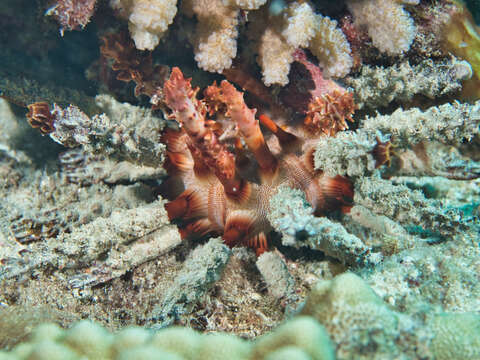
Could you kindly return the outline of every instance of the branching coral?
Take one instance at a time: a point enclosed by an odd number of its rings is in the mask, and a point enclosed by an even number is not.
[[[282,183],[303,190],[317,215],[341,208],[347,211],[350,205],[349,199],[353,196],[349,180],[342,177],[328,177],[313,169],[311,154],[314,136],[301,125],[298,130],[290,126],[286,129],[279,127],[269,118],[261,117],[263,123],[274,133],[275,137],[265,140],[255,116],[255,110],[249,109],[243,101],[243,95],[225,80],[218,86],[214,84],[206,89],[204,102],[196,98],[198,89],[194,90],[178,68],[174,68],[164,88],[166,104],[172,109],[172,117],[182,126],[180,131],[171,130],[166,133],[167,153],[183,192],[167,204],[167,210],[171,220],[182,220],[182,236],[200,236],[213,232],[223,234],[224,241],[231,246],[245,244],[255,248],[258,255],[267,249],[266,237],[272,229],[266,217],[269,210],[269,198]],[[236,156],[232,153],[227,143],[220,141],[226,134],[222,128],[222,121],[228,126],[228,118],[237,125],[232,138],[239,136],[233,145],[236,149]],[[207,113],[219,117],[217,122],[207,119]],[[247,155],[243,143],[254,156]]]
[[[163,34],[172,22],[177,12],[176,0],[156,0],[152,1],[142,0],[111,0],[111,6],[120,13],[123,17],[128,18],[130,33],[138,50],[153,50],[158,44]]]
[[[99,96],[96,103],[106,111],[110,116],[103,114],[90,117],[81,111],[77,106],[71,105],[65,109],[55,104],[52,111],[46,103],[36,103],[29,106],[30,110],[27,116],[32,126],[37,127],[44,133],[48,133],[51,138],[64,146],[71,148],[82,145],[87,152],[95,154],[101,153],[111,158],[121,161],[126,160],[138,165],[154,166],[158,167],[163,163],[164,153],[164,145],[157,143],[164,123],[152,114],[151,110],[139,110],[128,104],[121,104],[107,96]]]
[[[385,52],[390,55],[399,54],[409,50],[415,36],[415,27],[413,20],[397,1],[393,0],[351,0],[349,3],[349,8],[355,19],[355,23],[361,26],[366,26],[373,43],[380,51]]]
[[[323,251],[327,255],[337,259],[344,263],[352,265],[357,264],[374,264],[380,262],[382,256],[363,243],[361,239],[347,231],[341,224],[326,218],[318,218],[313,215],[313,210],[310,205],[306,202],[304,196],[300,190],[293,190],[289,188],[279,188],[277,192],[270,200],[270,204],[271,210],[268,215],[268,218],[275,230],[282,234],[282,243],[287,246],[293,246],[295,247],[306,246],[312,249]]]
[[[0,274],[0,281],[30,273],[43,267],[54,266],[58,267],[83,268],[84,272],[78,273],[69,279],[69,286],[79,287],[101,283],[122,275],[132,267],[154,258],[178,245],[180,240],[177,231],[168,222],[162,202],[156,202],[151,204],[127,210],[118,209],[109,216],[104,218],[100,217],[89,223],[79,227],[73,233],[63,230],[56,239],[49,241],[49,252],[41,253],[40,249],[45,245],[41,240],[31,245],[30,250],[36,256],[23,256],[9,249],[2,249],[0,256],[3,264]],[[109,253],[103,261],[97,261],[100,253]],[[76,246],[84,249],[81,258],[76,252]],[[127,249],[121,244],[134,244]],[[77,261],[71,261],[74,257]]]
[[[259,63],[262,69],[263,80],[266,85],[276,84],[287,85],[290,66],[294,59],[293,54],[295,50],[300,47],[309,48],[317,58],[325,76],[330,77],[343,77],[349,72],[353,64],[350,47],[345,36],[337,26],[337,22],[321,15],[315,14],[311,6],[306,2],[301,4],[294,2],[283,10],[281,14],[276,16],[264,14],[264,20],[267,26],[260,40],[259,47]]]
[[[367,118],[363,123],[363,128],[368,131],[378,131],[391,134],[396,138],[397,142],[404,146],[408,144],[413,145],[423,141],[439,141],[446,144],[458,144],[465,140],[470,141],[475,135],[479,133],[480,115],[480,100],[473,104],[462,104],[458,102],[449,103],[436,107],[432,107],[423,112],[417,108],[406,110],[398,109],[389,116],[381,115]]]
[[[188,16],[195,16],[198,21],[196,33],[193,37],[195,59],[200,68],[212,72],[221,72],[230,68],[237,53],[237,42],[240,15],[247,11],[253,15],[252,19],[262,18],[265,23],[258,28],[258,21],[252,29],[261,33],[258,49],[259,54],[258,61],[262,68],[264,84],[287,84],[290,65],[293,60],[292,54],[298,47],[309,48],[317,58],[323,69],[325,76],[342,77],[349,72],[353,62],[350,53],[350,47],[345,36],[337,26],[337,21],[315,13],[311,5],[306,2],[301,3],[293,2],[282,9],[279,14],[270,14],[264,0],[252,1],[190,0],[182,3],[181,10]],[[156,0],[157,6],[150,12],[144,0],[115,0],[110,3],[124,17],[129,19],[130,32],[137,49],[146,50],[153,50],[175,15],[176,11],[176,1]],[[248,23],[249,17],[245,16],[244,20]]]
[[[463,54],[467,61],[457,61],[424,35],[434,28],[433,14],[444,12],[436,27],[446,25],[449,16],[459,35],[470,29],[450,12],[456,5],[450,1],[420,2],[413,0],[349,0],[335,4],[309,1],[221,0],[182,0],[177,11],[177,1],[113,0],[109,3],[126,22],[116,22],[102,2],[97,27],[78,35],[82,40],[100,33],[101,59],[89,68],[89,74],[122,98],[143,105],[149,96],[153,109],[118,103],[106,95],[96,96],[96,106],[106,113],[95,115],[73,97],[65,103],[39,94],[30,101],[28,122],[46,136],[42,138],[24,124],[26,132],[13,140],[11,129],[0,131],[0,203],[0,307],[52,304],[70,315],[94,318],[116,329],[132,323],[157,329],[175,322],[206,331],[226,330],[252,338],[274,327],[288,315],[299,310],[308,290],[315,289],[302,311],[325,325],[339,359],[427,358],[452,348],[451,358],[464,352],[442,338],[462,328],[453,318],[436,316],[443,311],[474,311],[479,308],[478,253],[479,176],[478,140],[480,119],[479,103],[462,104],[453,100],[474,70],[474,51]],[[86,358],[98,350],[116,356],[129,344],[125,358],[151,354],[156,346],[169,353],[180,344],[179,356],[187,358],[228,357],[223,353],[234,348],[237,358],[333,358],[333,352],[320,325],[310,318],[295,319],[288,331],[283,327],[252,344],[224,335],[201,336],[186,330],[184,344],[178,328],[150,337],[140,330],[113,343],[114,336],[104,335],[109,346],[79,350]],[[78,352],[83,333],[76,329],[50,341],[60,350]],[[35,163],[27,153],[40,148],[34,136],[57,147]],[[123,84],[112,79],[112,73],[120,80],[135,83],[135,99],[118,90]],[[205,84],[224,76],[229,79],[200,91],[191,84]],[[162,45],[155,52],[139,51],[155,47],[162,36]],[[469,343],[452,336],[452,341],[467,347]],[[214,234],[222,238],[193,241]],[[86,342],[96,343],[93,335],[85,334]],[[464,327],[475,328],[479,320],[475,319]],[[361,276],[343,274],[347,269]],[[62,150],[51,139],[68,148]],[[144,343],[146,349],[132,348]],[[183,70],[195,80],[186,79]]]
[[[455,171],[448,175],[445,168],[442,173],[434,171],[432,167],[434,160],[442,157],[442,153],[438,148],[433,152],[429,151],[429,147],[438,142],[445,145],[457,145],[465,140],[469,141],[479,133],[480,115],[480,102],[470,105],[456,102],[452,104],[446,104],[422,111],[417,108],[407,110],[397,109],[392,115],[379,115],[366,118],[355,132],[344,132],[333,138],[322,138],[318,143],[315,155],[315,165],[330,175],[366,176],[371,174],[374,168],[390,159],[391,165],[394,158],[402,160],[393,166],[395,172],[405,171],[413,166],[415,174],[425,174],[455,177]],[[388,144],[390,139],[395,148]]]
[[[206,244],[195,249],[190,255],[186,261],[176,280],[168,291],[163,296],[159,303],[153,310],[147,320],[155,323],[154,328],[162,328],[173,323],[180,318],[183,313],[189,312],[196,303],[198,299],[205,295],[209,287],[219,279],[226,264],[229,260],[232,252],[222,243],[220,239],[212,239]],[[192,276],[193,272],[196,276]]]
[[[440,61],[425,60],[415,66],[407,62],[403,62],[387,68],[379,67],[363,66],[359,75],[346,78],[347,84],[354,88],[355,100],[359,107],[373,109],[386,106],[393,101],[405,103],[412,102],[419,94],[433,100],[438,97],[447,96],[460,92],[462,85],[462,81],[472,78],[472,67],[466,62],[453,58]]]
[[[237,43],[236,39],[238,35],[237,29],[239,10],[238,6],[231,6],[237,4],[227,4],[220,0],[191,0],[192,9],[198,19],[197,32],[195,39],[195,58],[199,67],[207,71],[218,72],[231,67],[232,59],[236,56],[237,50]]]

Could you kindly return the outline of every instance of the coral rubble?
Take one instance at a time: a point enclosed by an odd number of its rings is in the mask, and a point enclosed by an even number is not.
[[[480,313],[480,162],[479,35],[475,9],[456,0],[347,0],[338,2],[293,0],[66,0],[46,1],[6,0],[0,6],[0,238],[0,359],[276,359],[479,359]]]

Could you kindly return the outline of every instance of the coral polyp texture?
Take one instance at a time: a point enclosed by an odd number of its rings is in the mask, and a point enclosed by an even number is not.
[[[316,0],[2,0],[0,7],[0,302],[0,359],[282,359],[435,360],[480,359],[479,331],[480,287],[480,61],[479,10],[474,0]]]
[[[323,215],[338,210],[348,211],[353,197],[352,183],[346,178],[339,176],[329,177],[314,169],[312,153],[315,145],[315,132],[310,129],[318,127],[328,133],[334,133],[337,128],[344,129],[344,125],[331,119],[315,127],[309,117],[295,128],[290,124],[281,127],[265,115],[260,115],[262,122],[274,133],[267,139],[263,136],[255,110],[247,107],[241,94],[230,82],[223,80],[219,86],[215,84],[206,88],[203,101],[196,98],[198,89],[192,89],[190,79],[186,79],[179,68],[173,68],[170,78],[164,85],[165,102],[172,111],[171,117],[182,127],[178,130],[170,130],[166,133],[167,153],[174,175],[182,183],[177,186],[172,183],[171,187],[184,189],[182,193],[166,205],[170,220],[182,220],[181,232],[184,237],[200,237],[210,233],[220,233],[227,244],[231,246],[244,244],[256,249],[257,256],[267,250],[267,236],[273,230],[266,217],[270,211],[269,198],[283,185],[302,190],[315,213]],[[319,104],[320,112],[309,111],[324,119],[334,113],[329,107]],[[229,145],[236,150],[236,155],[229,149]],[[222,142],[221,137],[230,137]]]

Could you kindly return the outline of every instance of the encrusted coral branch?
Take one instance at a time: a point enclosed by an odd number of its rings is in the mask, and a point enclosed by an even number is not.
[[[451,169],[452,174],[447,174],[448,168],[436,171],[432,169],[425,144],[435,142],[450,145],[459,145],[464,139],[469,140],[479,133],[480,117],[480,101],[473,104],[461,104],[456,102],[435,107],[422,111],[417,108],[407,110],[397,109],[392,115],[380,115],[369,117],[362,122],[361,127],[354,132],[349,131],[340,133],[335,137],[326,137],[319,139],[315,153],[315,168],[324,170],[328,175],[369,176],[378,165],[396,157],[403,158],[399,167],[408,167],[413,160],[417,162],[414,167],[417,175],[423,174],[438,175],[467,179],[477,177],[478,170],[471,168],[472,173],[462,175],[462,171],[467,171],[469,167],[475,164],[462,164],[463,169]],[[438,149],[434,152],[436,158],[441,158]],[[395,146],[393,154],[391,145]],[[389,147],[381,149],[381,145]],[[407,161],[407,157],[414,158]]]
[[[402,224],[409,225],[415,224],[421,226],[424,232],[430,231],[434,234],[437,233],[447,238],[453,234],[465,232],[468,228],[462,213],[457,209],[452,208],[447,210],[443,209],[440,202],[436,200],[426,199],[422,193],[418,191],[413,191],[404,185],[393,185],[388,181],[377,178],[361,178],[355,184],[355,203],[366,207],[370,209],[375,213],[385,215]]]
[[[463,81],[472,78],[472,67],[465,61],[460,61],[453,58],[440,61],[428,59],[414,65],[406,61],[390,67],[372,67],[365,64],[361,69],[360,74],[355,77],[346,77],[346,83],[354,89],[355,99],[359,107],[373,109],[386,106],[393,101],[405,103],[413,100],[414,96],[423,95],[432,100],[438,97],[452,95],[461,90]]]
[[[71,148],[81,146],[89,153],[102,154],[117,161],[125,160],[138,165],[160,167],[164,160],[164,144],[159,144],[160,132],[164,124],[161,119],[154,116],[151,110],[137,108],[129,104],[120,104],[110,97],[105,95],[96,97],[97,105],[109,114],[96,115],[89,117],[77,107],[72,105],[64,109],[54,103],[53,110],[45,103],[36,103],[29,106],[29,112],[27,116],[32,127],[39,127],[42,132],[49,135],[54,141]]]
[[[371,263],[376,263],[380,261],[382,257],[379,253],[375,253],[356,236],[347,232],[340,224],[325,218],[318,218],[313,215],[313,209],[305,200],[305,195],[300,191],[286,187],[280,189],[270,200],[271,210],[268,215],[268,217],[273,227],[282,234],[282,241],[284,245],[299,247],[302,246],[307,246],[313,249],[324,251],[328,255],[340,259],[342,262],[350,264]]]
[[[176,279],[172,285],[160,300],[146,320],[155,324],[152,328],[159,329],[171,325],[174,321],[178,320],[183,313],[187,313],[208,290],[221,276],[223,270],[231,255],[231,251],[222,243],[220,239],[211,239],[207,244],[197,247],[189,256],[186,260]]]
[[[7,265],[0,268],[0,280],[15,277],[43,267],[52,266],[63,268],[88,268],[82,273],[78,273],[71,279],[70,286],[79,287],[98,284],[120,276],[130,269],[158,256],[178,245],[180,241],[178,234],[173,225],[169,224],[162,201],[157,201],[150,204],[126,210],[118,209],[109,216],[105,217],[100,217],[89,223],[78,227],[72,232],[63,232],[49,242],[50,251],[44,252],[32,252],[33,256],[22,256],[17,253],[13,253],[1,258]],[[98,260],[102,253],[109,254],[105,260]],[[83,249],[81,254],[75,252],[78,247]],[[126,251],[122,245],[131,244]],[[46,245],[39,243],[39,248]]]
[[[436,107],[431,107],[425,111],[415,108],[408,110],[397,109],[393,114],[387,116],[383,115],[379,115],[367,118],[363,123],[363,128],[367,131],[378,131],[391,134],[395,136],[396,142],[406,146],[418,143],[422,141],[439,141],[446,144],[460,144],[464,139],[471,140],[473,136],[479,133],[480,117],[480,100],[471,105],[454,102],[451,104],[446,104]]]
[[[376,134],[371,134],[357,129],[357,132],[348,131],[339,133],[334,137],[324,137],[320,138],[316,145],[316,149],[314,155],[315,168],[320,169],[330,176],[338,175],[359,176],[368,176],[375,170],[376,163],[373,152],[375,145]]]

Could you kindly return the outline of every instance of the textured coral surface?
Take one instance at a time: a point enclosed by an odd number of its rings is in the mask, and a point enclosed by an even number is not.
[[[3,0],[0,5],[0,343],[0,359],[155,359],[479,359],[480,312],[480,130],[478,10],[455,0],[342,0],[337,2],[293,0],[109,0]]]

